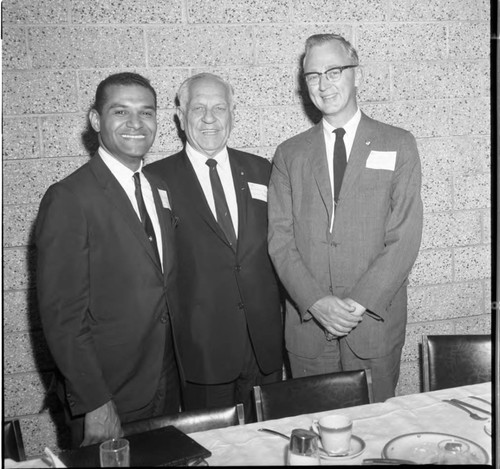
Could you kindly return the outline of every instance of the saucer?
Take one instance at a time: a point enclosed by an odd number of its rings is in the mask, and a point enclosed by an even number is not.
[[[320,458],[322,459],[334,461],[339,461],[353,458],[363,453],[366,447],[365,441],[356,435],[352,435],[349,450],[347,454],[337,455],[339,456],[332,455],[328,455],[321,451],[320,452]],[[319,445],[322,446],[320,439],[319,441]]]

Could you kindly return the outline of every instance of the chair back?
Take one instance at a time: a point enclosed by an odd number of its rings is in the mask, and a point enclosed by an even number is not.
[[[454,387],[491,381],[492,357],[492,346],[491,335],[423,335],[422,340],[422,362],[423,386],[424,392]]]
[[[237,404],[234,406],[210,409],[205,409],[190,411],[186,411],[174,414],[164,415],[151,418],[138,420],[133,422],[129,422],[122,425],[125,436],[148,431],[172,425],[185,433],[190,433],[231,426],[236,425],[243,425],[245,421],[243,404]]]
[[[9,458],[18,462],[26,460],[25,452],[19,420],[15,419],[13,420],[4,421],[4,426],[3,441],[2,454],[4,459]]]
[[[254,395],[257,419],[260,421],[342,408],[371,403],[373,401],[371,371],[367,369],[363,370],[339,372],[300,378],[290,379],[283,381],[254,387]]]

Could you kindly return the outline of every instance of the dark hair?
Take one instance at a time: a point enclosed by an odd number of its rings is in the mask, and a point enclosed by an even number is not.
[[[138,74],[129,72],[124,72],[115,74],[109,76],[100,82],[97,88],[95,96],[95,100],[92,108],[96,110],[100,115],[106,101],[106,92],[108,87],[115,85],[138,85],[150,90],[154,97],[155,109],[157,105],[157,99],[156,92],[148,79]]]

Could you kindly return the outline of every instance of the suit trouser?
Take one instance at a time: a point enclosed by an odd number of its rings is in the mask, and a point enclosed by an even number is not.
[[[280,380],[282,371],[278,370],[267,375],[262,373],[258,365],[253,349],[250,338],[247,333],[243,366],[241,371],[236,379],[227,383],[215,384],[204,384],[191,382],[187,381],[184,386],[183,398],[185,407],[185,410],[195,410],[207,408],[227,407],[232,406],[238,403],[243,403],[245,411],[245,422],[247,423],[255,421],[255,412],[252,397],[253,386],[258,385],[276,382]]]
[[[402,347],[398,348],[387,356],[375,358],[363,359],[357,356],[350,348],[345,339],[340,338],[329,341],[325,340],[326,344],[323,353],[314,359],[301,357],[289,352],[289,357],[292,376],[295,378],[335,372],[357,370],[370,368],[372,373],[373,398],[375,402],[382,402],[391,397],[394,397],[396,387],[399,377]]]
[[[169,321],[166,326],[166,338],[164,350],[163,364],[157,389],[153,398],[148,405],[140,409],[131,411],[124,414],[120,414],[121,423],[124,423],[166,414],[178,413],[180,409],[180,387],[179,372],[175,356],[171,326]],[[85,415],[74,417],[70,414],[68,403],[64,401],[65,421],[71,432],[71,448],[78,448],[82,443],[84,436],[84,423]]]

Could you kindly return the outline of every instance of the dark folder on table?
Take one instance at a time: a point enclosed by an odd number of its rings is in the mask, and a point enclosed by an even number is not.
[[[185,466],[199,459],[203,459],[212,456],[210,452],[187,435],[173,426],[168,426],[162,428],[127,436],[130,447],[130,467],[151,466]],[[67,467],[100,467],[99,444],[92,445],[62,452],[58,456]]]

